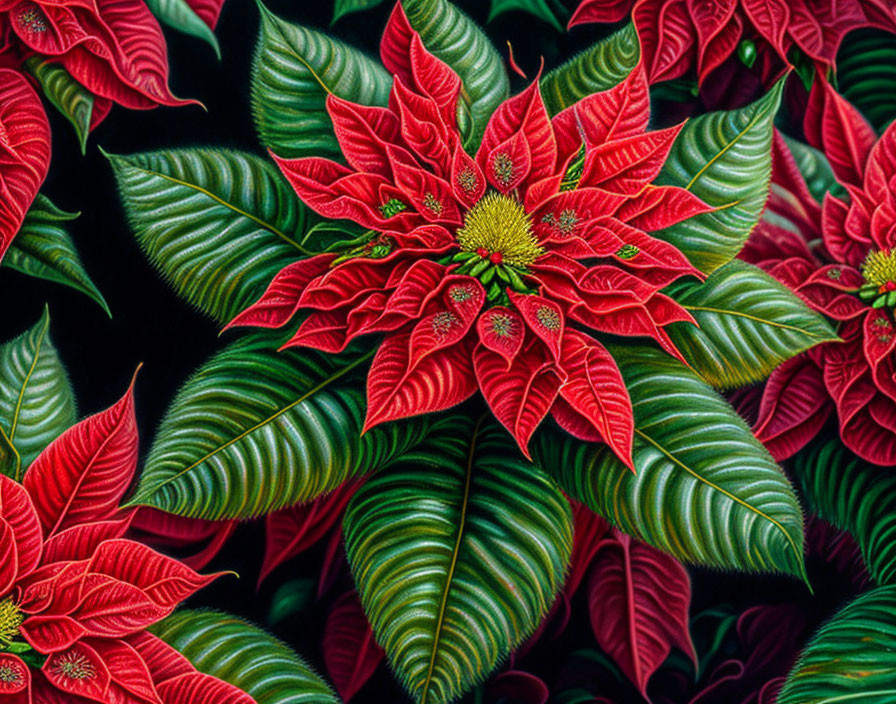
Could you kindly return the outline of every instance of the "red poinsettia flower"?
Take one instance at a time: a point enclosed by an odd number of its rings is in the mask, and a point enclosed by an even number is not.
[[[709,73],[720,66],[741,48],[745,62],[759,61],[757,68],[768,86],[790,63],[789,54],[794,47],[825,68],[833,65],[840,42],[848,32],[863,27],[876,27],[896,32],[896,6],[886,0],[583,0],[570,20],[570,26],[592,22],[616,22],[631,17],[639,34],[649,80],[653,82],[677,78],[695,70],[701,85]]]
[[[892,187],[896,161],[896,129],[890,127],[879,140],[860,114],[828,85],[814,88],[806,129],[810,139],[823,148],[846,195],[841,198],[828,193],[821,207],[812,197],[783,140],[776,136],[774,159],[774,182],[768,208],[791,223],[791,228],[765,221],[757,228],[742,256],[790,287],[812,307],[837,322],[842,343],[827,343],[789,361],[772,373],[763,391],[755,433],[779,460],[792,455],[817,434],[835,407],[839,420],[841,438],[851,450],[868,461],[883,465],[896,465],[896,330],[892,314],[896,303],[896,200]]]
[[[475,158],[464,152],[456,118],[462,81],[450,68],[426,51],[419,36],[410,28],[399,3],[393,13],[381,45],[382,59],[395,78],[388,108],[360,106],[330,94],[326,104],[348,166],[317,157],[276,161],[301,198],[323,217],[349,219],[369,230],[365,242],[339,253],[327,253],[296,262],[279,273],[261,299],[230,324],[281,327],[300,310],[310,312],[286,346],[302,345],[336,353],[359,334],[387,333],[368,372],[366,429],[389,420],[445,409],[466,400],[480,388],[496,417],[507,427],[525,453],[530,435],[548,412],[576,436],[605,442],[631,466],[632,407],[620,373],[609,353],[586,329],[617,335],[653,337],[670,354],[679,355],[663,327],[674,322],[694,322],[689,314],[659,290],[681,276],[700,274],[672,244],[647,235],[710,208],[684,188],[652,185],[681,127],[646,132],[649,110],[647,80],[640,67],[614,89],[587,97],[550,120],[536,83],[499,106],[489,121]]]
[[[203,576],[141,544],[123,538],[131,517],[117,508],[132,479],[137,462],[137,435],[131,391],[117,405],[72,427],[49,446],[27,470],[22,484],[0,473],[0,700],[5,704],[85,704],[90,701],[105,704],[254,704],[251,697],[226,683],[196,671],[188,661],[144,629],[168,615],[184,599],[218,576]]]

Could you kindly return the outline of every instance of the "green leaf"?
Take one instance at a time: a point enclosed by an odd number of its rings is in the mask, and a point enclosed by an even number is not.
[[[206,41],[213,49],[217,58],[221,58],[220,48],[213,30],[199,17],[186,0],[146,0],[146,4],[154,16],[161,22],[179,31]]]
[[[277,352],[280,340],[267,335],[251,335],[237,341],[207,361],[183,386],[161,423],[131,505],[147,505],[181,516],[213,520],[252,517],[315,498],[340,486],[345,480],[374,470],[422,439],[430,422],[426,417],[378,426],[361,436],[365,407],[363,381],[346,377],[374,353],[352,358],[294,349]]]
[[[798,502],[784,474],[745,423],[724,400],[700,378],[669,355],[649,347],[609,347],[623,374],[632,400],[636,425],[633,457],[636,474],[627,469],[604,444],[585,443],[557,430],[540,431],[535,448],[540,465],[557,479],[565,491],[631,535],[688,563],[750,571],[778,571],[804,577],[802,516]]]
[[[818,150],[804,143],[789,137],[785,133],[780,133],[791,153],[801,174],[805,180],[809,191],[816,200],[822,201],[825,194],[833,188],[838,186],[830,165],[826,157]],[[776,188],[776,184],[772,184],[772,188]]]
[[[837,58],[836,84],[839,91],[866,116],[878,131],[882,132],[896,116],[896,93],[892,90],[896,79],[896,37],[885,31],[874,29],[862,29],[847,35],[840,47]]]
[[[58,63],[52,63],[43,57],[36,55],[26,60],[25,65],[27,69],[37,80],[44,95],[74,127],[80,146],[82,154],[86,154],[86,145],[91,125],[94,102],[94,95],[74,79],[64,67]]]
[[[653,235],[674,244],[702,271],[710,273],[736,256],[758,221],[766,202],[771,172],[771,145],[773,134],[773,120],[778,108],[784,83],[782,78],[767,95],[742,109],[710,113],[690,120],[681,131],[657,180],[659,184],[680,186],[689,190],[716,210],[693,217]]]
[[[84,268],[74,244],[66,230],[64,223],[76,219],[79,214],[66,212],[59,209],[44,195],[39,193],[27,214],[20,230],[0,264],[27,275],[66,285],[90,297],[111,317],[111,313],[106,302]]]
[[[839,339],[824,317],[808,308],[792,291],[758,268],[739,260],[733,260],[718,269],[704,282],[687,281],[675,285],[666,291],[694,317],[700,327],[687,323],[677,323],[666,328],[672,340],[695,370],[709,383],[717,388],[730,389],[763,380],[782,362],[820,343]]]
[[[271,625],[275,625],[288,618],[305,610],[314,599],[316,588],[316,580],[308,578],[290,580],[284,583],[279,587],[270,601],[270,605],[268,610],[267,623]]]
[[[0,473],[18,482],[23,476],[21,469],[21,458],[18,452],[6,434],[5,430],[0,425]]]
[[[378,63],[340,41],[314,30],[284,21],[269,11],[259,2],[261,27],[252,70],[251,88],[253,115],[262,143],[280,157],[293,158],[308,156],[340,158],[341,154],[326,107],[326,97],[330,94],[365,105],[387,105],[392,78]]]
[[[884,586],[863,594],[845,607],[823,626],[811,640],[791,672],[776,700],[777,704],[834,704],[842,702],[860,702],[864,704],[890,704],[896,700],[896,668],[893,663],[896,650],[896,586]]]
[[[604,91],[616,85],[629,75],[637,64],[640,52],[637,36],[633,27],[629,24],[545,75],[540,82],[540,89],[547,108],[550,114],[555,114],[593,93]]]
[[[268,162],[250,154],[227,150],[193,149],[141,153],[128,156],[109,155],[129,222],[143,251],[178,294],[220,323],[225,323],[258,298],[278,271],[308,253],[295,242],[306,229],[307,211],[278,170]]]
[[[181,653],[200,671],[230,683],[249,694],[259,704],[339,704],[340,700],[316,672],[290,648],[273,636],[241,619],[222,612],[183,610],[175,613],[150,628],[153,633]]]
[[[461,115],[460,124],[465,137],[465,147],[477,148],[488,120],[497,107],[509,96],[509,80],[500,56],[486,35],[468,16],[447,0],[402,0],[402,4],[411,27],[419,33],[426,49],[450,66],[460,77],[463,83],[462,100],[468,110],[470,123]]]
[[[545,0],[491,0],[491,4],[488,22],[492,22],[497,17],[507,12],[520,11],[528,13],[546,22],[559,32],[565,32],[565,20],[569,18],[567,11],[558,1],[554,0],[553,7]]]
[[[572,545],[572,519],[569,504],[552,479],[522,458],[504,430],[493,424],[479,425],[458,413],[442,420],[425,442],[370,478],[353,497],[344,520],[347,554],[365,611],[376,637],[404,686],[418,703],[434,704],[454,701],[479,682],[538,626],[562,584]]]
[[[844,447],[837,438],[824,443],[809,447],[798,454],[792,464],[795,479],[807,503],[807,508],[838,528],[852,534],[860,548],[870,575],[879,584],[896,583],[896,477],[889,468],[875,466],[855,456]]]
[[[373,8],[382,4],[383,0],[334,0],[334,6],[333,17],[331,25],[335,23],[344,16],[353,13]]]
[[[46,308],[41,318],[34,327],[0,347],[0,427],[20,456],[22,472],[26,469],[41,451],[77,420],[74,396],[65,370],[49,337],[49,314]]]

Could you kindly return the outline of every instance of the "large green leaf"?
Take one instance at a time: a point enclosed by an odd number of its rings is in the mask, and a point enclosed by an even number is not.
[[[627,25],[560,66],[547,73],[540,82],[540,89],[548,111],[554,114],[593,93],[607,90],[622,81],[636,65],[640,54],[637,36],[632,25]]]
[[[5,435],[6,455],[10,442],[20,456],[20,471],[24,471],[44,448],[77,420],[74,396],[65,370],[49,337],[49,314],[46,308],[41,318],[34,327],[0,347],[0,427]]]
[[[337,159],[341,154],[326,107],[328,93],[365,105],[386,105],[392,79],[378,63],[338,40],[316,31],[280,19],[259,3],[261,14],[261,28],[253,65],[251,86],[253,113],[261,142],[280,157],[325,156]]]
[[[896,650],[896,586],[885,586],[866,593],[847,605],[819,630],[809,643],[790,674],[776,700],[777,704],[838,704],[844,702],[867,704],[892,704],[896,699],[896,668],[893,663]]]
[[[230,683],[248,693],[259,704],[339,704],[340,700],[320,676],[290,648],[273,636],[241,619],[222,612],[182,610],[151,627],[151,631],[182,654],[200,671]]]
[[[217,39],[212,29],[199,17],[186,0],[146,0],[146,4],[155,17],[165,24],[177,30],[206,41],[213,49],[217,57],[220,58],[220,50]]]
[[[802,546],[803,542],[802,517],[797,498],[780,468],[734,410],[695,374],[665,353],[647,347],[610,347],[622,371],[631,396],[635,418],[634,473],[627,469],[605,445],[581,442],[567,434],[551,430],[541,431],[535,444],[538,461],[572,495],[628,533],[689,563],[751,571],[778,571],[805,577]]]
[[[896,583],[896,476],[890,468],[874,466],[855,456],[844,447],[837,438],[824,443],[809,447],[797,455],[793,463],[794,476],[807,503],[807,508],[835,526],[852,534],[859,546],[870,575],[880,584]]]
[[[227,150],[193,149],[141,153],[128,156],[109,155],[128,218],[140,246],[157,269],[181,296],[220,323],[229,322],[235,315],[257,299],[279,270],[307,253],[296,242],[307,226],[307,211],[277,169],[265,160],[250,154]]]
[[[111,313],[103,297],[85,270],[73,242],[65,229],[64,223],[76,219],[79,214],[66,212],[59,209],[45,195],[39,194],[27,213],[19,232],[3,258],[2,265],[28,275],[66,285],[85,294],[96,302],[111,318]]]
[[[477,424],[457,413],[436,425],[428,440],[369,479],[354,496],[344,519],[347,554],[368,619],[399,678],[417,702],[431,704],[454,701],[482,679],[538,626],[562,584],[572,544],[572,518],[568,503],[555,483],[536,467],[524,461],[504,430],[491,423]]]
[[[896,38],[891,33],[876,29],[863,29],[847,35],[840,47],[837,58],[836,84],[840,92],[868,118],[880,132],[896,117],[896,92],[892,89],[896,81]]]
[[[86,153],[86,145],[91,124],[94,102],[94,95],[75,80],[61,64],[52,62],[36,54],[25,61],[25,65],[28,70],[37,80],[44,95],[74,127],[81,149],[82,154]]]
[[[710,113],[690,120],[681,131],[658,178],[657,183],[685,187],[716,210],[693,217],[655,234],[675,245],[702,271],[709,273],[732,259],[740,250],[759,219],[766,201],[771,173],[771,145],[773,134],[773,120],[778,108],[784,83],[783,78],[767,95],[743,109]]]
[[[557,0],[491,0],[491,4],[488,21],[490,22],[502,14],[513,11],[522,11],[534,16],[549,24],[559,32],[565,32],[564,24],[570,15],[564,6]]]
[[[372,471],[422,438],[430,421],[425,417],[404,423],[392,423],[374,428],[360,437],[365,406],[363,381],[346,377],[370,357],[325,355],[306,349],[277,352],[277,342],[269,335],[252,335],[234,343],[210,359],[187,381],[166,413],[146,461],[132,505],[149,505],[177,515],[206,519],[247,518],[311,499],[334,489],[349,478]]]
[[[839,339],[823,317],[806,306],[793,292],[756,267],[739,260],[733,260],[718,269],[704,282],[686,281],[666,291],[693,316],[699,327],[686,323],[678,323],[667,328],[672,340],[695,370],[709,383],[718,388],[730,389],[762,380],[780,363],[820,343]]]
[[[509,95],[509,81],[500,56],[486,35],[468,16],[447,0],[401,0],[410,24],[420,35],[426,49],[450,66],[460,77],[463,83],[462,100],[469,113],[469,125],[461,114],[461,128],[465,135],[465,147],[476,149],[490,116]]]

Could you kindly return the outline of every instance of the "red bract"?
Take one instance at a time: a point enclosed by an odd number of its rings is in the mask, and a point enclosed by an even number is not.
[[[896,9],[886,0],[584,0],[573,15],[570,26],[591,22],[616,22],[631,17],[639,34],[649,79],[653,82],[678,78],[690,71],[696,71],[700,83],[735,53],[745,40],[755,53],[747,49],[743,59],[748,63],[756,60],[764,81],[767,86],[790,65],[790,51],[795,48],[825,68],[833,66],[840,42],[848,32],[863,27],[876,27],[896,32]]]
[[[668,353],[679,355],[663,327],[676,321],[694,322],[689,314],[659,290],[680,277],[699,274],[677,248],[648,234],[710,209],[686,189],[652,185],[681,127],[646,132],[649,109],[646,75],[640,66],[616,88],[587,97],[550,120],[536,83],[500,105],[490,119],[475,158],[464,152],[456,116],[462,81],[450,68],[427,52],[397,4],[382,41],[381,54],[394,79],[389,108],[361,106],[330,95],[326,104],[348,166],[317,157],[276,161],[302,199],[324,217],[352,220],[369,231],[361,244],[294,263],[279,273],[261,299],[230,324],[281,327],[301,310],[309,313],[287,346],[308,346],[336,354],[359,334],[386,333],[368,375],[366,430],[382,422],[452,407],[481,390],[496,417],[507,427],[525,454],[532,433],[549,411],[569,432],[589,440],[603,440],[630,467],[633,429],[631,404],[620,373],[610,354],[587,330],[619,335],[653,337]]]
[[[50,158],[50,129],[39,98],[23,77],[11,70],[0,68],[0,260],[18,231],[27,212],[47,174]]]
[[[217,577],[201,575],[139,543],[123,539],[131,517],[116,507],[133,479],[137,456],[137,435],[131,389],[115,406],[74,426],[52,443],[29,468],[22,484],[0,474],[0,701],[42,704],[97,702],[110,704],[253,704],[252,698],[228,684],[197,672],[181,655],[143,630],[166,616],[188,596]]]
[[[762,222],[742,255],[793,289],[812,307],[838,323],[838,333],[844,342],[823,344],[781,366],[771,375],[763,393],[755,432],[779,460],[792,455],[818,433],[832,409],[836,407],[842,440],[854,453],[875,464],[896,466],[896,363],[893,312],[896,301],[896,211],[892,181],[896,160],[896,130],[889,128],[879,140],[858,112],[828,85],[814,89],[806,129],[809,138],[823,148],[847,194],[843,199],[827,194],[821,207],[811,196],[781,137],[776,138],[774,158],[774,185],[768,207],[795,224],[791,229]]]

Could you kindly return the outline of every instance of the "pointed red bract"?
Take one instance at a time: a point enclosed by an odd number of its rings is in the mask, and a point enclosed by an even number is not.
[[[115,515],[121,500],[128,488],[136,470],[138,447],[138,436],[133,401],[133,382],[124,397],[112,407],[77,424],[61,435],[38,457],[25,474],[24,485],[32,497],[36,497],[35,507],[47,537],[78,524],[107,520]]]
[[[592,628],[599,645],[609,654],[645,698],[648,680],[665,660],[673,647],[680,649],[696,663],[696,655],[688,630],[688,614],[691,592],[689,578],[684,568],[674,558],[616,531],[616,541],[603,545],[590,571],[588,599]]]
[[[50,127],[39,98],[23,76],[9,69],[0,68],[0,260],[9,247],[18,231],[47,174],[50,158]]]

